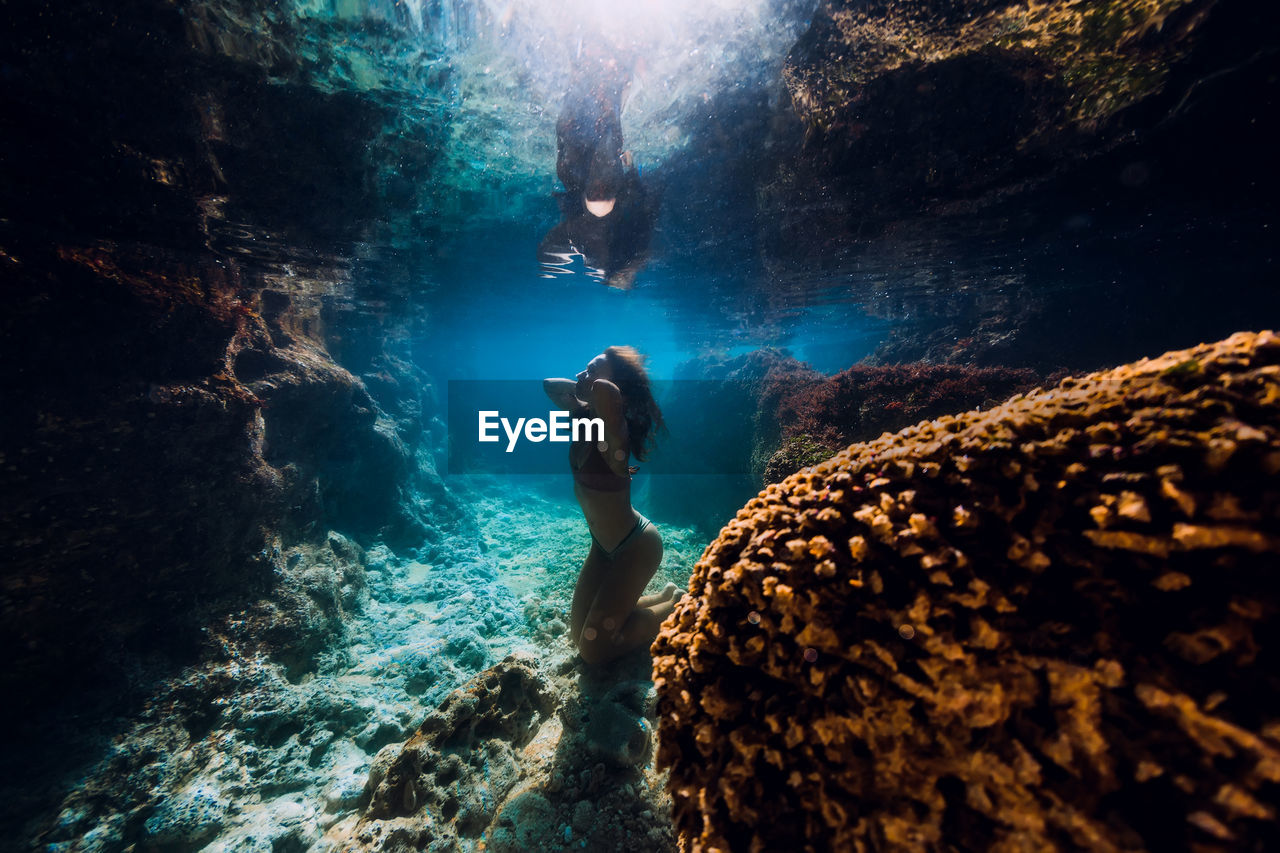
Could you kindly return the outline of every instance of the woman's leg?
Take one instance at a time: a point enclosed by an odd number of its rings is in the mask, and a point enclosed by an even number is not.
[[[575,645],[579,644],[582,632],[591,604],[596,598],[610,565],[599,545],[593,540],[576,584],[571,607],[570,638]]]
[[[672,600],[678,588],[674,583],[667,583],[662,591],[651,595],[642,596],[637,602],[637,607],[648,608],[653,608],[662,604]]]
[[[646,606],[645,609],[649,610],[661,623],[669,614],[673,612],[680,596],[674,596],[655,604]]]
[[[609,570],[601,583],[588,611],[578,639],[578,647],[584,660],[590,663],[598,663],[614,659],[637,648],[651,644],[663,619],[653,608],[637,607],[638,599],[660,565],[663,549],[661,536],[651,524],[608,562]]]

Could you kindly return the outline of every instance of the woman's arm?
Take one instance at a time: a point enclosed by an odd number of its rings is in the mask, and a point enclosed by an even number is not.
[[[566,411],[574,412],[584,408],[587,404],[575,397],[576,381],[571,379],[563,378],[549,378],[544,380],[543,384],[545,392],[555,406]]]
[[[625,417],[625,411],[621,393],[617,386],[609,380],[597,379],[592,384],[588,393],[591,409],[603,420],[605,429],[605,438],[611,449],[625,451],[629,449],[629,433]],[[625,457],[617,461],[625,462]]]

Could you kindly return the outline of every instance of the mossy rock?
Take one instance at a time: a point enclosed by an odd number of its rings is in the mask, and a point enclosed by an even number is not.
[[[775,483],[804,468],[818,464],[834,455],[835,449],[815,440],[809,435],[799,435],[784,440],[783,444],[769,459],[764,472],[765,483]]]

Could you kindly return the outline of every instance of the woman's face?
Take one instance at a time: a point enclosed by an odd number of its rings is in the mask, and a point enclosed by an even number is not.
[[[577,385],[576,389],[580,397],[588,391],[595,380],[602,379],[613,381],[613,372],[607,358],[603,353],[593,358],[587,365],[585,369],[576,375]]]
[[[616,202],[615,198],[600,199],[596,200],[588,199],[584,197],[584,204],[587,211],[597,218],[603,218],[613,211]]]

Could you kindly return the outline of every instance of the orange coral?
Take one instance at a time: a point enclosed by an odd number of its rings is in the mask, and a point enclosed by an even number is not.
[[[659,763],[668,768],[684,850],[836,850],[956,848],[1222,849],[1280,844],[1274,813],[1280,796],[1280,725],[1273,717],[1280,686],[1269,644],[1280,599],[1273,577],[1280,533],[1280,337],[1264,331],[1063,382],[1057,388],[1016,397],[998,408],[935,420],[859,445],[761,492],[726,526],[695,568],[689,591],[653,646],[660,715]]]

